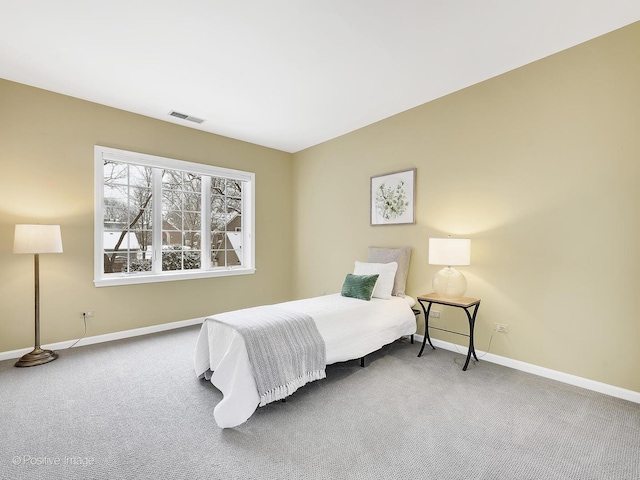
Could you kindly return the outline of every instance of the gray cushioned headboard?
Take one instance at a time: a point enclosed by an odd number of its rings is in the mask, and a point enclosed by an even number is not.
[[[392,295],[400,296],[404,296],[411,254],[411,247],[390,248],[378,247],[368,247],[368,262],[375,263],[381,263],[398,262],[398,267],[393,285]]]

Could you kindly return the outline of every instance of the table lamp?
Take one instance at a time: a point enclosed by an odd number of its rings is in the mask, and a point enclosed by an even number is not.
[[[453,267],[470,265],[470,239],[452,238],[450,236],[446,238],[429,238],[429,264],[445,266],[433,278],[432,285],[436,293],[440,296],[446,298],[455,298],[462,297],[466,291],[467,287],[467,281],[463,274]]]

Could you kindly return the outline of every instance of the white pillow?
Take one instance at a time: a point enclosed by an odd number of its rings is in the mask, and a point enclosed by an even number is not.
[[[382,263],[367,263],[355,261],[354,275],[368,275],[379,274],[372,296],[376,298],[387,299],[391,298],[396,273],[398,266],[398,262]]]

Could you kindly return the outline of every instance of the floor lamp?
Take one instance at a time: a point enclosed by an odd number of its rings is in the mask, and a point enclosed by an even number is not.
[[[39,254],[44,253],[62,253],[62,245],[60,229],[60,225],[31,225],[19,224],[15,226],[14,247],[13,254],[34,254],[34,274],[35,296],[35,345],[33,350],[20,358],[15,365],[17,367],[27,367],[40,365],[53,361],[58,357],[56,353],[50,350],[45,350],[40,347],[40,321],[39,316],[40,312],[39,291]]]

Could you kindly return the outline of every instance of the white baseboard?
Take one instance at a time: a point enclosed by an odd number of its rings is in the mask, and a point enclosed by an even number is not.
[[[476,353],[479,357],[482,355],[481,361],[486,361],[547,378],[626,400],[636,403],[640,403],[640,392],[630,390],[558,371],[497,355],[481,351],[476,349]],[[467,347],[454,344],[453,343],[431,338],[431,340],[434,346],[455,352],[461,351],[466,355],[467,351]],[[413,337],[421,343],[423,340],[423,336],[417,334]]]
[[[201,317],[182,321],[168,323],[128,330],[84,338],[77,343],[74,348],[79,346],[83,346],[150,334],[189,326],[203,323],[205,317]],[[0,361],[19,358],[33,350],[33,347],[10,351],[0,352]],[[73,345],[76,340],[70,340],[51,344],[43,345],[42,348],[53,350],[63,350]]]

